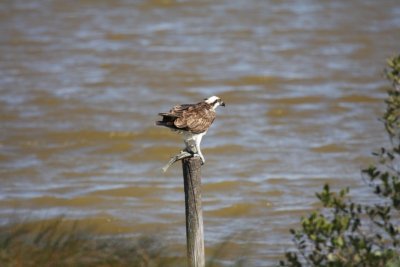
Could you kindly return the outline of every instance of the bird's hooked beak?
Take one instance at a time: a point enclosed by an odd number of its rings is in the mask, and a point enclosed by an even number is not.
[[[225,101],[224,103],[221,99],[220,102],[220,106],[226,107],[225,106]]]

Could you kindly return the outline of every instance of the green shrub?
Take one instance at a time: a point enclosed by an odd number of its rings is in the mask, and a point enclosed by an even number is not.
[[[382,118],[385,128],[390,140],[389,148],[382,147],[379,152],[373,154],[378,160],[377,165],[372,165],[362,171],[364,180],[371,189],[376,199],[367,204],[355,202],[348,197],[349,188],[344,189],[337,193],[331,191],[329,185],[325,185],[321,193],[316,194],[323,207],[320,211],[316,211],[301,220],[301,228],[297,230],[290,229],[297,250],[285,253],[285,259],[280,262],[280,266],[290,266],[294,267],[309,266],[330,266],[334,267],[358,266],[389,267],[400,266],[400,152],[400,55],[388,60],[388,67],[385,71],[387,78],[391,81],[393,86],[388,92],[388,96],[385,102],[387,106],[386,110]]]

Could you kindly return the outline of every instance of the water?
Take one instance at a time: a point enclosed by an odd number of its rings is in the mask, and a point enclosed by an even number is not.
[[[176,164],[164,175],[159,169],[184,146],[179,137],[165,129],[154,127],[158,112],[168,111],[175,104],[196,102],[210,95],[219,95],[228,105],[218,110],[218,118],[201,144],[207,161],[202,171],[206,247],[210,248],[228,236],[231,243],[251,247],[249,255],[252,266],[271,266],[291,244],[288,228],[296,226],[300,216],[318,207],[314,195],[327,181],[335,188],[350,186],[358,193],[363,194],[360,170],[371,162],[370,153],[387,141],[378,118],[384,110],[383,101],[388,84],[383,77],[385,59],[399,52],[400,7],[396,0],[372,1],[290,1],[256,0],[184,1],[162,0],[140,1],[38,1],[8,0],[0,2],[0,173],[0,221],[5,222],[11,217],[45,218],[63,214],[68,218],[96,222],[104,233],[130,235],[158,233],[183,252],[185,240],[183,190],[180,165]]]

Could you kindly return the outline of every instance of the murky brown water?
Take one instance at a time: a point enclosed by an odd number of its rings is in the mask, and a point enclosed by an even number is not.
[[[159,170],[183,145],[179,137],[168,131],[154,127],[157,112],[168,110],[173,104],[196,102],[207,96],[217,94],[225,100],[227,107],[219,110],[219,116],[203,142],[203,149],[207,162],[203,169],[203,197],[206,246],[211,247],[228,236],[245,231],[247,237],[230,238],[233,245],[247,244],[252,248],[247,254],[254,266],[271,266],[291,243],[288,229],[297,223],[300,215],[316,207],[315,193],[328,181],[335,187],[355,186],[355,194],[360,194],[360,168],[368,164],[370,152],[385,141],[381,123],[377,120],[384,108],[383,101],[386,83],[382,73],[386,58],[399,52],[400,36],[400,7],[397,0],[316,1],[232,0],[207,1],[187,0],[117,1],[5,0],[0,3],[0,111],[1,117],[0,148],[0,219],[3,223],[11,217],[45,218],[63,214],[68,217],[96,221],[104,232],[115,234],[157,233],[184,251],[185,236],[182,179],[179,163],[172,167],[166,175]]]

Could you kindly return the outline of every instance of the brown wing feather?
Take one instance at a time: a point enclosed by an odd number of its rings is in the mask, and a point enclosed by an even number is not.
[[[157,125],[165,126],[173,129],[189,131],[196,134],[201,133],[207,130],[209,126],[213,123],[216,115],[214,110],[212,110],[210,105],[204,102],[202,102],[195,104],[190,104],[178,105],[172,108],[169,113],[159,113],[159,115],[163,116],[163,120],[157,122]]]
[[[215,111],[212,110],[209,104],[202,102],[190,107],[182,112],[182,116],[180,118],[176,119],[174,123],[176,127],[189,131],[193,133],[201,133],[207,130],[210,125],[211,125],[215,118]]]
[[[195,105],[196,104],[185,104],[181,105],[178,105],[173,107],[169,112],[163,113],[159,113],[159,115],[163,117],[161,121],[157,121],[156,124],[157,125],[165,126],[166,127],[177,130],[179,130],[182,128],[176,126],[175,123],[176,120],[182,117],[184,111]]]

